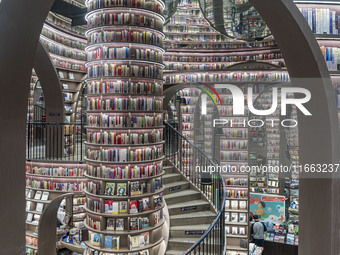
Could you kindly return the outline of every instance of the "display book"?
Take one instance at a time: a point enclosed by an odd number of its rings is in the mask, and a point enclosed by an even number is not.
[[[163,66],[160,62],[163,54],[161,25],[164,20],[160,12],[164,7],[159,1],[161,8],[144,11],[143,5],[136,8],[127,8],[133,1],[127,1],[118,6],[106,8],[98,1],[94,1],[91,5],[93,9],[88,16],[89,29],[87,33],[90,46],[86,49],[90,56],[87,63],[89,88],[87,96],[91,103],[87,116],[89,135],[87,145],[87,155],[85,159],[88,165],[87,177],[89,189],[86,193],[87,201],[85,209],[87,213],[85,225],[89,233],[89,240],[85,254],[152,254],[154,247],[160,244],[163,239],[161,235],[162,226],[164,222],[162,212],[163,205],[161,177],[163,175],[162,164],[163,157],[161,128],[163,127],[162,108],[162,78]],[[148,145],[151,140],[153,145]],[[102,135],[103,139],[97,139]]]
[[[70,191],[55,190],[49,189],[53,187],[56,188],[60,186],[56,185],[52,185],[47,188],[46,184],[41,186],[26,186],[26,229],[27,249],[30,254],[36,254],[34,250],[35,249],[37,253],[38,237],[38,225],[40,217],[48,203],[59,196],[62,192],[66,193]],[[32,184],[34,179],[38,178],[40,183],[42,179],[46,182],[59,183],[59,180],[63,180],[63,184],[69,184],[79,180],[85,181],[83,175],[85,166],[77,163],[73,164],[61,163],[47,163],[28,161],[30,162],[26,162],[26,177],[32,179]],[[59,211],[59,215],[63,215],[62,223],[67,224],[72,220],[72,214],[66,216],[63,207]],[[64,229],[60,229],[58,237],[63,233]],[[76,187],[76,185],[63,185],[66,187]]]
[[[275,224],[273,229],[271,231],[267,231],[265,234],[265,240],[268,241],[276,242],[281,243],[285,243],[291,245],[298,245],[298,226],[293,224],[289,224],[287,229],[286,229],[281,225],[283,224]]]

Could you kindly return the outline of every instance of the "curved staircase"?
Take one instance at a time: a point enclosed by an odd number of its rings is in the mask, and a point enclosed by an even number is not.
[[[166,253],[166,255],[181,255],[199,240],[215,219],[217,215],[214,209],[202,193],[184,177],[176,167],[169,161],[164,161],[164,165],[165,174],[163,177],[163,181],[165,189],[163,193],[168,207],[170,218],[170,236]]]

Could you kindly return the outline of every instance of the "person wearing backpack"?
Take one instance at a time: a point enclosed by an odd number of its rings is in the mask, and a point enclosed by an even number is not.
[[[251,230],[253,241],[253,243],[257,246],[263,247],[264,249],[264,234],[267,230],[267,228],[264,223],[259,221],[259,219],[258,215],[254,215],[253,218],[256,221],[252,224],[251,229]],[[264,250],[263,249],[262,254],[264,254]]]

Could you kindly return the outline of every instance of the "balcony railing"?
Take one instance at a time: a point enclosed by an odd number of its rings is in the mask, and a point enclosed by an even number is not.
[[[84,124],[76,123],[53,123],[35,122],[33,123],[27,123],[27,129],[26,156],[27,160],[35,160],[58,161],[69,161],[82,162],[85,154],[85,147],[84,143],[86,139],[86,132]]]

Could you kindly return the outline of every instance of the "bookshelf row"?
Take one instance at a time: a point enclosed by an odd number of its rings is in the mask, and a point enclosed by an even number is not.
[[[157,30],[162,30],[163,22],[163,18],[156,13],[148,12],[143,12],[143,14],[139,14],[141,10],[131,8],[131,9],[123,7],[114,8],[105,10],[104,14],[102,11],[93,11],[89,13],[86,18],[88,22],[88,27],[91,28],[107,26],[143,26],[151,28]]]
[[[207,72],[180,74],[175,74],[165,73],[165,79],[167,84],[182,83],[210,82],[224,82],[228,81],[239,82],[285,82],[289,81],[289,77],[288,73],[284,72],[274,72],[270,73],[258,72],[257,73],[251,72],[242,72],[244,73],[236,72],[213,71],[211,72]]]
[[[92,81],[87,83],[87,93],[88,97],[93,95],[108,94],[122,94],[132,95],[136,94],[141,95],[145,94],[146,95],[153,95],[162,96],[162,88],[161,84],[156,81],[155,82],[143,81],[135,81],[128,79],[119,79],[121,80],[109,81]]]
[[[163,115],[155,113],[124,113],[115,114],[105,113],[100,113],[96,114],[88,114],[87,123],[88,128],[119,128],[158,128],[163,126]]]
[[[101,110],[105,111],[109,110],[126,111],[160,111],[163,109],[162,100],[161,98],[142,97],[140,96],[136,97],[126,96],[122,96],[119,98],[114,98],[113,99],[111,95],[107,100],[106,96],[101,96],[100,99],[93,99],[95,98],[88,99],[87,104],[88,105],[87,109],[88,111],[95,110]]]

